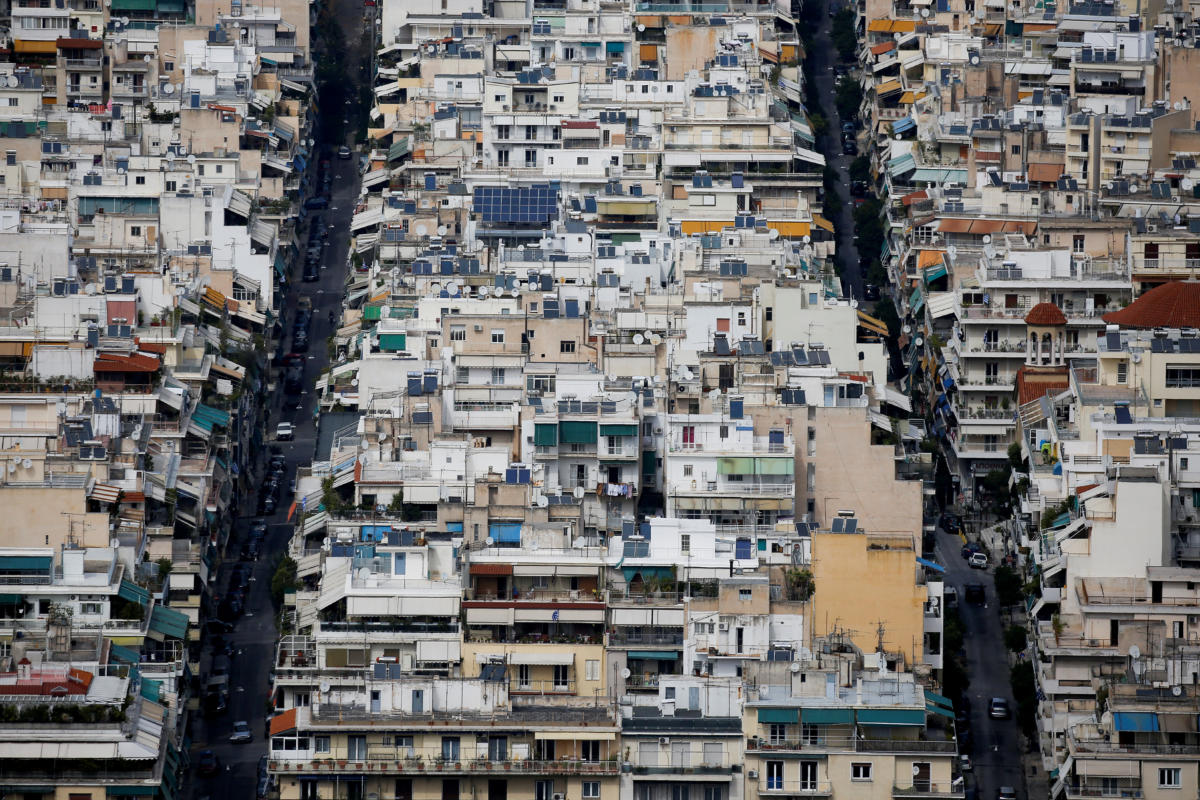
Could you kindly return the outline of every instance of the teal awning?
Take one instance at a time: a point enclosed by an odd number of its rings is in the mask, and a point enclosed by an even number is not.
[[[897,177],[911,170],[915,169],[915,157],[911,154],[905,154],[888,162],[888,171],[891,177]]]
[[[806,724],[845,725],[853,723],[853,709],[847,708],[804,708],[801,713],[802,721]]]
[[[927,703],[926,709],[928,712],[938,714],[950,719],[955,719],[955,714],[953,710],[945,708],[933,703]]]
[[[635,424],[600,424],[600,434],[606,436],[634,436],[638,435],[638,426]]]
[[[625,49],[625,42],[606,42],[606,52],[611,53],[623,53]]]
[[[191,422],[206,431],[211,432],[214,426],[229,427],[230,419],[229,413],[203,404],[198,404],[192,414]]]
[[[559,422],[560,440],[566,444],[595,444],[597,440],[597,426],[596,422],[574,421]]]
[[[558,426],[554,423],[536,423],[534,433],[534,442],[535,446],[544,446],[549,447],[558,445]]]
[[[19,594],[0,594],[0,605],[5,605],[22,604],[24,601],[24,596]]]
[[[182,640],[186,638],[189,619],[186,614],[171,608],[156,605],[152,611],[149,626],[150,630],[174,638]]]
[[[627,657],[633,659],[654,660],[676,660],[680,658],[680,653],[677,651],[630,651]]]
[[[763,723],[788,724],[798,724],[799,720],[799,708],[759,708],[757,711],[758,722]]]
[[[858,723],[862,725],[901,726],[923,726],[925,722],[925,711],[917,709],[862,709],[857,712]]]
[[[597,42],[580,42],[580,46],[587,48],[588,47],[599,47],[601,43]]]
[[[951,182],[965,183],[967,174],[966,169],[949,169],[928,167],[916,169],[911,178],[912,183],[922,182],[940,184]]]
[[[281,278],[286,280],[287,272],[287,261],[284,253],[281,249],[277,251],[274,265],[277,273]]]
[[[184,14],[184,3],[180,0],[157,0],[156,6],[157,11],[160,15],[171,14]]]
[[[657,456],[655,450],[644,450],[642,454],[642,471],[643,475],[655,475],[657,467]]]
[[[20,571],[25,572],[50,572],[53,560],[51,556],[5,556],[0,558],[0,572]]]
[[[119,597],[126,600],[139,603],[143,605],[148,605],[150,598],[150,592],[146,589],[130,582],[126,580],[122,580],[118,593]]]
[[[1113,728],[1119,732],[1159,732],[1158,715],[1152,712],[1113,712]]]
[[[391,162],[399,160],[409,153],[411,149],[409,137],[401,137],[393,141],[388,150],[388,161]]]
[[[406,334],[402,333],[381,333],[379,336],[379,349],[382,351],[402,351],[406,350]]]
[[[917,314],[924,305],[924,294],[919,284],[910,298],[910,309],[913,314]]]
[[[158,702],[161,694],[161,681],[149,679],[143,677],[141,681],[140,692],[140,696],[153,702]]]
[[[156,6],[155,0],[113,0],[110,8],[114,11],[154,11]]]
[[[110,659],[115,659],[130,664],[135,664],[139,663],[140,659],[138,652],[130,648],[113,644],[110,648]]]
[[[669,579],[673,577],[673,572],[671,567],[623,567],[622,571],[627,582],[633,581],[636,576],[640,574],[644,580],[652,578],[661,579]]]
[[[924,691],[925,698],[927,703],[932,703],[943,706],[944,708],[953,709],[953,703],[950,699],[946,697],[928,690]]]
[[[142,796],[153,796],[157,794],[160,788],[158,785],[150,786],[140,785],[138,786],[109,786],[106,790],[106,796],[111,797]]]
[[[933,266],[925,268],[924,277],[927,283],[947,275],[947,268],[944,262]]]

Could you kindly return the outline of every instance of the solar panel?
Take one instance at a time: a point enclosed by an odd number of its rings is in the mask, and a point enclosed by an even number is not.
[[[837,517],[832,520],[831,527],[831,531],[835,533],[840,533],[844,532],[844,525],[845,521],[842,517]]]
[[[1132,419],[1129,408],[1126,404],[1117,404],[1114,409],[1115,419],[1118,424],[1128,424],[1132,423]]]
[[[474,188],[473,207],[484,222],[527,224],[543,223],[548,219],[558,216],[558,192],[547,184],[516,188],[483,186]]]
[[[1106,346],[1109,351],[1119,351],[1121,348],[1121,338],[1119,332],[1110,332],[1106,334]]]
[[[845,533],[852,533],[856,532],[857,528],[857,519],[853,518],[847,518],[845,521]]]

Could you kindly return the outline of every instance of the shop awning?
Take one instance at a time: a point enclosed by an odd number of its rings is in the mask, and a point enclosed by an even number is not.
[[[1113,728],[1119,732],[1159,732],[1158,715],[1151,712],[1113,712]]]
[[[799,724],[799,708],[759,708],[757,710],[758,722],[763,723],[786,724]]]
[[[847,708],[804,708],[801,712],[801,718],[804,724],[851,724],[853,720],[853,709]]]

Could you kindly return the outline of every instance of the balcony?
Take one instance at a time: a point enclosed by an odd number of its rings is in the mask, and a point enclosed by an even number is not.
[[[1090,781],[1077,781],[1066,784],[1065,789],[1068,800],[1076,798],[1143,798],[1142,782],[1135,778],[1121,778],[1117,777]]]
[[[616,628],[609,635],[609,646],[616,647],[682,647],[684,640],[683,633],[624,631],[620,628]]]
[[[325,773],[331,776],[369,774],[410,776],[423,773],[430,775],[498,774],[521,773],[528,775],[615,775],[619,773],[618,761],[591,761],[569,760],[552,761],[521,759],[490,759],[464,758],[460,760],[443,759],[439,756],[410,757],[410,748],[371,747],[369,752],[356,759],[283,759],[274,754],[268,766],[272,772],[286,775],[289,771],[320,774]]]
[[[497,430],[512,430],[518,421],[518,406],[511,403],[456,403],[451,417],[454,428],[478,430],[486,429]]]
[[[832,784],[826,781],[804,780],[789,780],[770,778],[760,780],[758,788],[759,794],[768,796],[785,795],[802,795],[814,797],[827,796],[832,795]]]
[[[866,739],[855,736],[822,735],[800,739],[750,739],[746,751],[764,753],[787,752],[824,752],[833,751],[869,753],[908,753],[953,754],[957,752],[957,743],[953,740],[911,739]]]

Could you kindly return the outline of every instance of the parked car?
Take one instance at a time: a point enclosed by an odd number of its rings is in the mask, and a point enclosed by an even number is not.
[[[985,587],[982,584],[974,583],[964,585],[964,595],[966,602],[977,605],[983,605],[986,601]]]
[[[1005,698],[999,697],[993,697],[990,702],[989,707],[989,716],[993,719],[1008,719],[1011,715],[1009,704]]]
[[[983,552],[982,546],[976,542],[969,542],[964,544],[960,550],[961,557],[968,560],[972,554]]]
[[[351,151],[349,147],[344,145],[338,149],[337,154],[339,159],[351,159]]]
[[[856,144],[852,138],[846,138],[843,143],[843,153],[846,155],[857,155],[858,149]]]
[[[292,441],[294,438],[294,426],[288,422],[282,422],[277,425],[276,432],[276,439],[282,441]]]
[[[1017,796],[1014,788],[1010,786],[1001,786],[997,796],[997,800],[1016,800]]]
[[[328,198],[322,197],[313,197],[305,202],[305,208],[309,210],[319,210],[328,208],[329,204]]]
[[[230,743],[249,743],[253,741],[253,737],[248,721],[236,721],[233,725],[233,730],[228,739]]]
[[[198,770],[201,775],[210,776],[217,772],[219,765],[219,761],[216,753],[209,748],[200,752],[197,762]]]
[[[958,758],[959,768],[961,772],[969,772],[973,770],[972,762],[969,754],[961,753]]]
[[[939,526],[946,532],[952,534],[958,533],[962,528],[962,520],[958,515],[950,512],[946,512],[941,515],[939,522]]]
[[[265,514],[269,515],[274,513],[277,507],[277,502],[274,497],[266,496],[260,501],[259,512]]]
[[[976,569],[986,569],[988,565],[988,556],[982,552],[974,552],[968,557],[967,562],[970,567]]]
[[[869,283],[865,283],[863,289],[864,299],[868,301],[878,301],[880,298],[880,290],[876,285]]]

